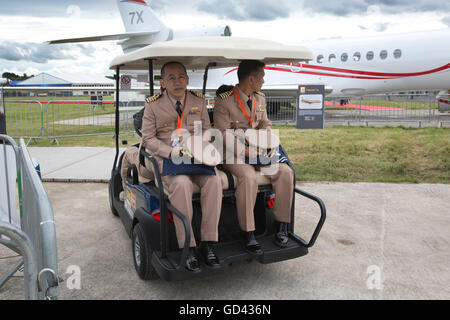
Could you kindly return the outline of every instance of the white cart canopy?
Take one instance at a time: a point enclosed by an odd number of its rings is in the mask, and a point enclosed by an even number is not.
[[[153,69],[160,69],[164,63],[171,61],[178,61],[184,64],[188,70],[193,70],[203,69],[210,63],[216,63],[215,68],[231,67],[236,66],[243,60],[259,60],[269,64],[273,64],[303,61],[307,61],[312,59],[312,52],[303,46],[290,46],[271,41],[247,38],[229,37],[199,37],[197,38],[184,38],[163,42],[158,42],[132,52],[118,56],[110,64],[110,69],[115,69],[119,65],[121,70],[146,70],[149,66],[148,60],[153,59]]]

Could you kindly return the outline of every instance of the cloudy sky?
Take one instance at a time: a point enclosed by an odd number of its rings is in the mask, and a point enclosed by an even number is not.
[[[223,25],[229,25],[234,36],[253,37],[277,41],[290,44],[299,44],[303,41],[332,38],[364,37],[379,34],[441,29],[450,27],[450,0],[344,0],[340,1],[318,0],[186,0],[147,0],[167,26],[176,30]],[[62,74],[72,73],[90,75],[97,77],[113,73],[108,70],[109,62],[117,55],[122,53],[121,48],[113,42],[101,42],[76,44],[48,45],[43,43],[48,40],[120,33],[125,31],[117,6],[116,0],[39,0],[22,0],[18,1],[0,0],[0,75],[5,72],[36,74],[43,72]]]

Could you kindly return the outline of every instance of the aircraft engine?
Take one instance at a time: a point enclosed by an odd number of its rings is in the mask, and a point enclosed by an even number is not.
[[[232,32],[231,33],[231,28],[227,25],[228,26],[206,27],[201,27],[193,29],[181,30],[174,30],[174,34],[173,37],[174,39],[179,38],[194,37],[211,36],[231,36]]]

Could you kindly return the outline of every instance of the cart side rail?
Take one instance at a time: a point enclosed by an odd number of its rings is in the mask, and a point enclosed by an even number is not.
[[[148,153],[147,153],[143,147],[140,152],[146,158],[152,163],[153,168],[153,172],[155,176],[156,181],[159,195],[160,203],[161,225],[161,251],[162,257],[166,257],[168,244],[168,225],[169,221],[168,214],[169,210],[182,221],[185,229],[185,240],[180,261],[176,269],[178,269],[185,264],[187,258],[191,236],[190,229],[190,224],[186,216],[182,214],[179,210],[169,203],[166,203],[163,184],[161,175],[158,164],[155,158]]]
[[[321,230],[326,218],[326,209],[325,205],[322,200],[318,197],[304,191],[297,187],[294,187],[294,192],[312,200],[318,204],[320,208],[321,214],[319,221],[308,243],[304,244],[309,248],[312,247],[314,244]]]

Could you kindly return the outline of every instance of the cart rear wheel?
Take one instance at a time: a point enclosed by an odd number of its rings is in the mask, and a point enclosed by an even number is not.
[[[152,252],[150,245],[147,240],[140,224],[138,222],[134,228],[132,234],[132,248],[134,264],[137,273],[141,279],[145,280],[154,279],[158,278],[156,271],[151,264],[151,260]]]

